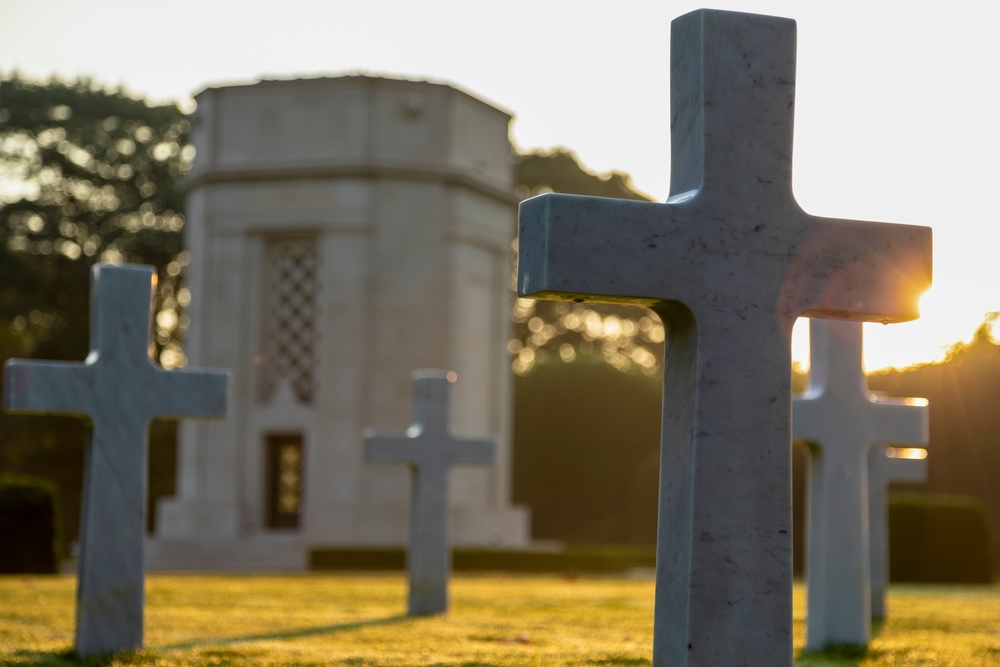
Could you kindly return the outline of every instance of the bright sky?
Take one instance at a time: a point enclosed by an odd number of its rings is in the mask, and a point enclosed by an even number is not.
[[[505,0],[501,2],[458,0],[274,0],[137,2],[133,0],[0,0],[0,72],[18,71],[35,77],[90,75],[102,84],[123,84],[133,93],[191,104],[191,95],[206,86],[268,78],[304,77],[359,72],[433,79],[453,83],[516,114],[511,137],[520,148],[570,147],[590,169],[627,171],[640,189],[663,201],[669,185],[669,21],[700,4],[665,0]],[[934,228],[934,288],[923,298],[921,319],[911,324],[866,327],[866,364],[869,369],[933,359],[951,342],[970,338],[986,312],[1000,310],[996,252],[1000,235],[995,202],[1000,180],[1000,56],[995,33],[1000,21],[1000,4],[994,0],[913,3],[860,0],[821,2],[718,0],[712,7],[789,17],[799,22],[794,187],[801,206],[817,215],[928,225]],[[805,354],[800,340],[795,355]]]

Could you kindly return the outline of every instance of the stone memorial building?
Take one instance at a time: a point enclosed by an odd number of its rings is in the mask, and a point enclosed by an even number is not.
[[[449,521],[454,545],[523,546],[530,540],[527,510],[511,506],[510,371],[505,348],[510,335],[511,251],[516,215],[506,113],[448,85],[361,75],[210,88],[198,94],[191,135],[198,154],[188,182],[187,239],[191,301],[186,347],[192,366],[231,369],[233,381],[228,420],[218,423],[184,423],[180,432],[176,496],[160,503],[147,558],[152,568],[270,569],[303,567],[310,546],[375,546],[406,544],[410,477],[406,468],[365,463],[361,431],[370,426],[405,429],[411,423],[414,368],[454,369],[459,379],[452,409],[455,433],[499,436],[496,466],[452,471]]]

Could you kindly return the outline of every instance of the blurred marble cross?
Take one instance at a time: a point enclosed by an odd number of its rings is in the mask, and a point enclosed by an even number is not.
[[[143,551],[146,527],[147,436],[149,423],[156,418],[223,418],[226,413],[228,373],[223,371],[185,370],[165,371],[150,359],[151,305],[156,278],[152,267],[98,265],[93,268],[90,322],[91,351],[83,363],[11,359],[5,365],[4,410],[16,414],[76,415],[87,422],[83,502],[81,518],[75,649],[82,656],[140,648],[143,641],[144,582]]]
[[[671,62],[672,144],[671,195],[665,204],[547,194],[520,203],[518,294],[552,300],[624,303],[651,307],[663,320],[669,333],[665,365],[653,664],[657,667],[756,665],[780,666],[792,664],[791,522],[790,335],[796,318],[803,315],[894,322],[917,318],[917,298],[931,283],[931,232],[930,228],[820,218],[803,212],[792,195],[792,130],[795,76],[795,23],[789,19],[700,9],[672,22]]]
[[[869,391],[862,361],[863,337],[861,322],[810,320],[810,370],[807,391],[793,402],[793,437],[807,442],[810,453],[806,532],[807,616],[807,650],[820,650],[836,644],[867,645],[870,639],[871,557],[869,534],[869,486],[868,473],[870,452],[876,445],[892,443],[925,444],[928,438],[927,402],[923,399],[896,399],[875,396]]]
[[[889,581],[888,494],[889,484],[895,482],[924,482],[927,478],[927,451],[919,448],[873,447],[869,452],[868,480],[869,488],[869,534],[871,585],[871,618],[883,619],[887,616],[886,597]],[[925,434],[924,442],[929,441]]]
[[[458,464],[493,464],[495,456],[495,442],[493,438],[456,438],[449,433],[449,408],[451,384],[455,381],[455,373],[430,370],[418,370],[413,373],[414,389],[414,422],[404,433],[365,430],[365,458],[369,461],[407,464],[412,471],[410,532],[407,558],[409,582],[408,613],[412,615],[428,615],[447,612],[450,553],[448,533],[448,476],[451,466]]]

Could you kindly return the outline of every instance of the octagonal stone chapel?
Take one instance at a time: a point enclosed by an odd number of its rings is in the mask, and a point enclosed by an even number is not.
[[[363,461],[363,429],[404,429],[412,423],[413,369],[438,368],[457,372],[451,407],[453,432],[498,436],[497,459],[493,467],[459,467],[451,472],[449,522],[455,546],[526,546],[529,540],[528,510],[511,505],[511,380],[506,345],[511,332],[511,241],[515,234],[516,212],[506,113],[448,85],[363,75],[208,88],[198,95],[191,133],[198,154],[187,184],[187,239],[191,301],[186,348],[192,366],[230,369],[232,377],[228,418],[221,422],[181,424],[175,497],[159,502],[156,533],[149,541],[146,558],[151,568],[273,569],[305,567],[310,546],[403,546],[408,536],[409,472],[404,466],[374,465]]]

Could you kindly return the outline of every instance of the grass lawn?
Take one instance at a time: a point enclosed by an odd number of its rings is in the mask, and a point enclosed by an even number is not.
[[[609,666],[650,664],[653,597],[653,581],[604,578],[457,576],[452,583],[452,610],[447,616],[413,619],[405,617],[405,582],[402,576],[314,574],[282,576],[150,576],[147,581],[146,650],[109,659],[86,661],[87,665],[317,665],[479,667],[537,665]],[[951,665],[969,667],[1000,665],[1000,587],[894,587],[889,599],[890,619],[879,628],[868,651],[803,654],[805,601],[803,588],[796,586],[794,624],[797,666]],[[0,576],[0,665],[80,665],[71,655],[75,578]]]

